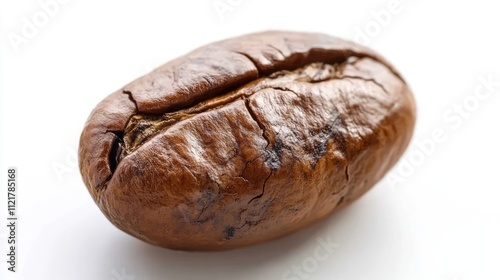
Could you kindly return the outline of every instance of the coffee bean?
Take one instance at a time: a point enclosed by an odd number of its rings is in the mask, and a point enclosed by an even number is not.
[[[362,195],[386,174],[403,153],[411,138],[415,120],[415,105],[410,89],[397,71],[382,57],[366,47],[322,34],[275,31],[251,34],[206,45],[170,62],[128,84],[99,103],[86,122],[80,141],[79,156],[81,175],[91,195],[107,218],[120,229],[149,243],[174,249],[197,250],[219,250],[240,247],[271,240],[295,231],[323,218]]]

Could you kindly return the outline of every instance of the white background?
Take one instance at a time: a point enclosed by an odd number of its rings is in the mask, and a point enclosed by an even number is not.
[[[488,93],[481,83],[481,79],[500,81],[499,9],[490,1],[461,1],[399,0],[396,10],[387,8],[391,0],[363,1],[247,1],[243,0],[163,1],[91,1],[71,0],[59,5],[44,24],[43,9],[38,1],[1,1],[1,106],[1,186],[0,217],[6,221],[6,170],[10,165],[18,168],[19,181],[17,273],[7,272],[6,253],[7,229],[2,221],[0,229],[0,279],[86,279],[122,280],[141,279],[303,279],[435,280],[500,279],[500,184],[498,179],[500,152],[499,122],[500,86],[497,82],[488,96],[477,99],[475,92]],[[80,132],[87,117],[94,106],[108,94],[163,63],[209,42],[246,33],[270,29],[278,29],[321,32],[363,42],[381,53],[400,70],[413,89],[418,104],[418,120],[413,143],[396,168],[370,192],[349,207],[324,221],[290,236],[270,243],[233,251],[213,253],[179,252],[153,247],[123,233],[110,224],[95,205],[81,180],[76,163],[76,153]],[[333,242],[339,245],[320,261],[313,252],[323,249],[319,240]],[[38,25],[37,30],[24,35],[25,19]],[[429,144],[436,129],[442,132],[444,140]],[[464,101],[468,104],[462,116],[456,112]],[[222,8],[232,5],[229,10],[216,10],[213,3]]]

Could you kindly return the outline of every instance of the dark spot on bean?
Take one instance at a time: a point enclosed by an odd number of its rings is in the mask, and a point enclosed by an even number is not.
[[[229,240],[230,239],[234,236],[235,232],[235,228],[233,227],[226,227],[226,229],[224,231],[225,239]]]
[[[273,145],[271,149],[272,150],[267,151],[266,163],[268,167],[274,170],[279,168],[281,164],[281,160],[283,148],[283,144],[281,140],[281,139],[278,138]]]
[[[342,154],[346,155],[347,151],[346,141],[345,137],[339,129],[339,128],[344,126],[343,122],[340,118],[336,118],[336,120],[331,123],[327,126],[321,129],[320,133],[318,133],[318,139],[314,143],[311,152],[312,158],[311,167],[315,167],[318,161],[325,153],[327,149],[328,142],[332,139],[336,147]]]
[[[119,132],[113,131],[109,131],[109,132],[114,134],[115,138],[112,144],[110,151],[108,160],[109,162],[109,166],[111,173],[114,173],[118,165],[121,160],[123,151],[123,133],[118,131]]]

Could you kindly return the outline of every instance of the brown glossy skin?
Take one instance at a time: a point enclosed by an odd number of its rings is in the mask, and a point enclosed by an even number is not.
[[[92,196],[107,218],[120,229],[149,243],[174,249],[197,250],[219,250],[245,246],[270,240],[288,234],[324,217],[366,192],[394,165],[405,149],[412,135],[415,119],[415,107],[411,92],[398,73],[381,57],[365,47],[326,35],[288,32],[264,32],[235,38],[210,44],[168,63],[127,85],[100,102],[90,116],[81,135],[79,158],[82,177]]]

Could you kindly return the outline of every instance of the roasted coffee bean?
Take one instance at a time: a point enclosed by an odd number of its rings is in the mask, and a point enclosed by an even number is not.
[[[410,141],[415,121],[415,104],[409,88],[396,70],[383,58],[368,48],[327,35],[289,32],[266,32],[242,36],[210,44],[172,61],[125,86],[99,103],[86,122],[80,141],[79,160],[82,177],[91,195],[107,218],[118,228],[149,243],[169,248],[191,250],[219,250],[250,245],[266,241],[291,233],[328,215],[362,195],[384,176],[397,161]]]

